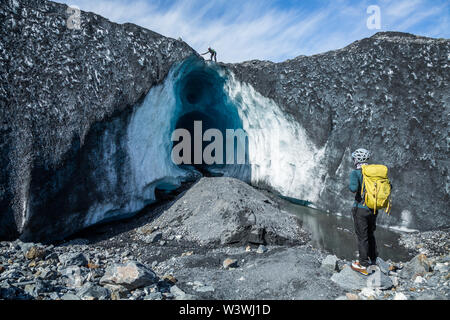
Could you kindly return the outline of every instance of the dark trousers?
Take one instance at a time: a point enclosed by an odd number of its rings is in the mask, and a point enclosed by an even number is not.
[[[369,257],[372,262],[375,262],[378,255],[375,237],[374,233],[376,229],[376,223],[377,215],[370,211],[366,209],[354,207],[352,209],[352,213],[354,224],[355,231],[358,243],[359,256],[359,260],[361,265],[367,267],[369,264]]]

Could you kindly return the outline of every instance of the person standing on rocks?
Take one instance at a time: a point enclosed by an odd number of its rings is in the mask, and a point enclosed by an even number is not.
[[[213,57],[215,62],[217,62],[217,52],[213,49],[210,47],[209,47],[207,52],[206,52],[200,55],[204,55],[209,53],[211,54],[210,61],[213,61]]]
[[[367,267],[376,264],[378,253],[374,233],[376,229],[376,222],[378,211],[375,213],[366,206],[361,195],[361,190],[363,181],[363,177],[361,167],[368,164],[367,163],[370,157],[370,151],[363,149],[359,149],[352,153],[352,157],[355,168],[350,175],[349,190],[355,194],[355,201],[352,208],[352,217],[354,222],[354,226],[358,244],[359,255],[359,259],[352,263],[352,269],[364,275],[368,275]]]

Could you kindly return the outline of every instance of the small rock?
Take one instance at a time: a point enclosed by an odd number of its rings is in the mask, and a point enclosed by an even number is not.
[[[424,283],[422,282],[426,282],[426,281],[422,276],[417,276],[414,281],[414,283],[419,284]]]
[[[100,280],[100,284],[105,284],[120,285],[126,287],[127,289],[131,290],[150,285],[154,283],[158,280],[155,273],[149,268],[137,262],[133,261],[129,261],[125,264],[115,264],[107,268],[104,276]]]
[[[238,266],[237,264],[237,260],[235,259],[228,258],[223,261],[223,267],[224,269],[237,268]]]
[[[60,298],[58,293],[57,292],[53,292],[49,294],[49,298],[52,300],[59,300]]]
[[[92,269],[96,269],[100,268],[100,266],[90,261],[89,261],[87,265],[87,268]]]
[[[399,278],[395,276],[390,276],[391,279],[394,287],[397,287],[399,284]]]
[[[104,286],[111,291],[111,300],[119,300],[126,299],[128,296],[129,291],[125,288],[120,286],[106,285]]]
[[[377,289],[369,288],[363,288],[361,291],[360,295],[366,298],[374,298],[376,299],[381,294],[381,290]]]
[[[53,260],[58,261],[59,259],[57,253],[53,252],[51,253],[46,255],[44,259],[47,260]]]
[[[253,225],[248,235],[248,242],[254,244],[263,244],[265,243],[265,239],[264,239],[266,232],[265,228],[263,228]]]
[[[102,300],[109,299],[111,294],[110,295],[110,291],[106,288],[90,283],[86,283],[77,293],[78,296],[83,300]]]
[[[43,283],[39,281],[33,284],[29,284],[25,285],[24,290],[26,293],[33,297],[37,298],[39,295],[41,293],[45,291],[45,287]]]
[[[173,284],[174,284],[178,281],[177,280],[173,275],[165,275],[164,277],[163,275],[163,280],[165,280]]]
[[[15,249],[20,249],[24,255],[36,244],[32,243],[26,243],[22,242],[19,240],[18,240],[14,243],[16,243],[15,247],[17,248]]]
[[[81,300],[81,298],[76,295],[68,293],[69,294],[64,294],[61,298],[61,300]]]
[[[64,267],[73,266],[78,266],[82,267],[87,266],[88,262],[87,258],[86,257],[83,253],[67,253],[59,256],[59,260]]]
[[[170,300],[175,298],[175,296],[169,292],[165,292],[162,294],[163,296],[166,300]]]
[[[152,244],[156,243],[162,239],[162,235],[164,235],[160,232],[154,232],[142,238],[143,241],[147,243]]]
[[[193,253],[193,251],[190,251],[182,253],[182,257],[185,256],[191,256]]]
[[[194,291],[201,292],[213,292],[216,290],[211,286],[202,286],[194,288],[196,290]]]
[[[41,247],[36,246],[32,246],[25,254],[25,257],[29,260],[40,259],[45,257],[47,253],[45,249]]]
[[[185,292],[178,287],[179,286],[173,285],[170,289],[170,293],[172,294],[176,297],[183,296],[185,295]]]
[[[151,293],[150,293],[143,298],[145,300],[162,300],[163,297],[161,292],[153,292]]]
[[[437,272],[438,271],[442,273],[445,273],[449,272],[449,266],[444,263],[437,263],[434,268]]]
[[[322,268],[331,272],[337,271],[338,269],[337,262],[338,264],[338,258],[334,255],[329,255],[322,261],[321,268]]]
[[[355,294],[351,293],[346,293],[346,298],[349,300],[359,300],[359,296]]]
[[[48,268],[46,268],[40,272],[38,276],[39,278],[47,280],[55,280],[58,276],[58,274],[54,271]]]
[[[401,292],[397,292],[394,297],[393,300],[408,300],[406,296],[402,293]]]
[[[61,272],[61,273],[65,278],[66,285],[71,288],[78,288],[82,286],[85,280],[85,278],[80,267],[76,266],[71,266],[66,269]]]
[[[4,270],[5,272],[5,267],[1,265],[0,266],[0,275]]]
[[[251,252],[251,246],[250,245],[246,247],[245,250],[247,252]]]
[[[260,254],[264,253],[268,251],[267,247],[263,245],[260,245],[257,250],[256,252]]]

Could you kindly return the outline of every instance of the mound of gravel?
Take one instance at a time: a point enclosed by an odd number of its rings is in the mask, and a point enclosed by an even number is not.
[[[201,244],[231,244],[235,243],[272,244],[302,244],[308,239],[308,235],[301,227],[295,216],[279,209],[278,205],[260,192],[243,182],[234,178],[220,177],[216,178],[203,178],[190,189],[152,224],[162,230],[169,229],[173,235],[182,236],[184,240],[197,242]]]

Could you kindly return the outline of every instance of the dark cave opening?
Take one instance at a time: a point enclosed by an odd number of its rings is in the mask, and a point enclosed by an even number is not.
[[[191,149],[190,164],[181,164],[182,168],[198,170],[204,176],[217,176],[226,175],[231,176],[246,172],[245,176],[250,176],[250,170],[248,158],[248,140],[243,141],[237,138],[234,139],[234,153],[229,153],[235,157],[240,146],[244,145],[246,162],[238,165],[237,161],[232,164],[227,164],[227,130],[243,130],[243,124],[238,112],[238,106],[229,99],[224,89],[226,78],[218,71],[216,67],[199,60],[187,60],[181,70],[180,74],[174,85],[175,94],[177,103],[175,122],[172,129],[185,129],[190,133],[191,141]],[[194,153],[195,121],[201,122],[201,137],[212,128],[221,132],[221,141],[223,148],[223,158],[219,154],[216,159],[222,159],[221,163],[208,164],[203,161],[195,164]],[[216,142],[216,136],[201,142],[202,153],[212,142]],[[172,147],[176,146],[178,142],[174,142]],[[217,156],[213,150],[212,155]],[[245,178],[243,174],[240,178]]]

